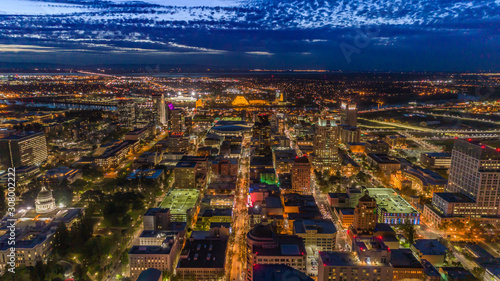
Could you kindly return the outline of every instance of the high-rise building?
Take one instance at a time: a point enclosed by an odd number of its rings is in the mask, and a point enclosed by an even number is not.
[[[357,125],[357,108],[356,104],[344,102],[342,102],[341,107],[341,125],[348,125],[354,127],[358,126]]]
[[[292,192],[303,194],[310,194],[311,188],[310,189],[311,179],[311,166],[309,160],[307,156],[297,157],[293,163],[291,172],[292,178]]]
[[[354,219],[353,228],[357,231],[366,231],[374,229],[377,222],[377,207],[376,200],[368,195],[365,195],[359,199],[358,204],[355,208],[354,213]]]
[[[184,128],[183,122],[184,118],[182,115],[183,115],[183,111],[181,109],[177,109],[172,107],[171,109],[169,106],[169,124],[171,132],[176,133],[178,133],[183,132]]]
[[[0,139],[0,163],[3,168],[26,166],[39,165],[47,160],[48,156],[47,146],[45,134],[42,132],[24,132],[20,134],[13,135]]]
[[[476,202],[475,208],[471,210],[471,216],[500,216],[500,150],[489,147],[473,140],[456,140],[452,151],[451,166],[449,173],[448,184],[445,188],[447,192],[463,194]]]
[[[156,124],[162,126],[168,125],[167,124],[167,117],[165,105],[165,98],[164,94],[155,94],[153,96],[155,115]]]
[[[328,120],[320,119],[316,125],[315,130],[315,134],[313,142],[313,163],[314,169],[322,171],[324,170],[329,171],[332,173],[339,169],[341,163],[338,150],[339,140],[338,130],[336,125],[332,120]]]
[[[340,128],[340,140],[343,144],[352,143],[356,143],[360,141],[361,132],[359,127],[353,127],[346,125],[341,125]]]
[[[135,102],[132,100],[127,99],[123,99],[118,101],[117,105],[118,119],[120,124],[124,127],[129,128],[133,128],[133,124],[135,120]]]

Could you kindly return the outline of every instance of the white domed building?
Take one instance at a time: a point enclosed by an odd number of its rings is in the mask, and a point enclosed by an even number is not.
[[[36,213],[41,214],[45,213],[49,213],[55,210],[56,210],[56,205],[55,200],[52,194],[52,192],[53,191],[47,190],[45,186],[43,186],[37,197],[35,201]]]

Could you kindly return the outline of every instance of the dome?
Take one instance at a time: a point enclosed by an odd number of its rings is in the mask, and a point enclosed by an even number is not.
[[[267,226],[265,226],[261,224],[257,224],[250,232],[251,235],[255,238],[273,238],[274,235],[272,230]]]
[[[52,191],[48,190],[44,187],[43,187],[41,191],[39,193],[37,197],[37,200],[42,200],[51,199],[52,197]]]
[[[48,190],[47,190],[45,186],[43,186],[37,197],[35,201],[35,206],[37,214],[38,213],[48,213],[53,211],[56,209],[55,200],[52,195],[52,191]]]

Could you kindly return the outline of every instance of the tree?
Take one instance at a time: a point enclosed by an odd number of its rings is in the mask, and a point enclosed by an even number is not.
[[[414,244],[415,236],[415,230],[414,225],[407,221],[402,227],[403,233],[410,245],[412,245]]]
[[[475,267],[474,269],[473,267],[472,274],[478,278],[482,278],[483,275],[485,271],[485,269],[481,267]]]
[[[70,247],[69,238],[69,233],[67,228],[64,222],[60,222],[56,231],[54,235],[53,248],[55,253],[62,257],[66,256]]]

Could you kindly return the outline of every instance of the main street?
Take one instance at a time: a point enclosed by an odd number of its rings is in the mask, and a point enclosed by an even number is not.
[[[239,171],[237,183],[237,190],[235,196],[235,205],[233,209],[234,215],[233,213],[234,220],[232,225],[234,238],[232,245],[229,245],[228,257],[231,257],[231,266],[229,274],[229,280],[234,280],[239,281],[244,280],[244,273],[246,264],[239,258],[246,254],[246,246],[247,216],[247,211],[246,200],[249,188],[249,173],[250,155],[249,140],[244,137],[242,148],[241,157],[239,163]]]

